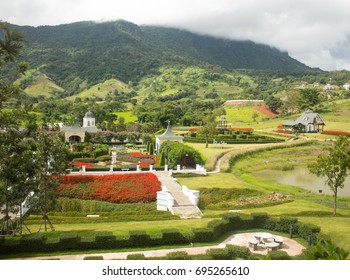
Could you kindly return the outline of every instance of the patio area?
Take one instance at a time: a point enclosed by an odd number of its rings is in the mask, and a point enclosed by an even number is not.
[[[270,234],[268,233],[256,232],[247,233],[235,234],[226,239],[223,243],[226,244],[231,244],[239,246],[244,246],[248,247],[251,252],[254,253],[266,255],[270,250],[278,250],[287,252],[291,256],[295,256],[301,254],[305,247],[293,239],[288,238]],[[256,245],[254,243],[257,241]]]

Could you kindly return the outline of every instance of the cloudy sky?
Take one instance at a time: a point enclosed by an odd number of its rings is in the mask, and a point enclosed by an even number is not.
[[[20,25],[55,25],[86,20],[101,21],[123,19],[137,24],[160,25],[181,28],[199,33],[234,39],[251,40],[255,42],[267,44],[289,52],[290,56],[312,67],[319,67],[325,70],[350,70],[350,0],[344,0],[9,0],[0,2],[0,20]]]

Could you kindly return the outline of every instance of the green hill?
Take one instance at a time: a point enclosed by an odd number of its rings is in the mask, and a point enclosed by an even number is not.
[[[65,89],[67,95],[78,94],[81,90],[81,85],[85,83],[87,88],[110,79],[117,79],[127,83],[131,82],[135,84],[142,79],[151,75],[158,76],[160,67],[179,66],[192,66],[204,68],[210,71],[216,71],[216,69],[224,69],[230,71],[234,69],[259,69],[276,71],[299,72],[311,71],[311,69],[275,48],[247,41],[235,41],[194,34],[186,31],[171,28],[148,26],[138,26],[132,23],[123,21],[102,23],[83,22],[54,26],[31,27],[27,26],[12,26],[18,30],[24,33],[27,43],[22,55],[30,64],[32,68],[37,68],[59,86]]]

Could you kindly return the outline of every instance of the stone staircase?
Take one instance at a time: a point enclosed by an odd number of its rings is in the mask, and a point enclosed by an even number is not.
[[[201,218],[203,214],[197,206],[193,205],[187,197],[182,191],[180,184],[171,176],[170,177],[168,172],[155,172],[161,182],[162,186],[166,186],[168,190],[174,198],[174,205],[171,210],[174,215],[178,215],[182,218]]]

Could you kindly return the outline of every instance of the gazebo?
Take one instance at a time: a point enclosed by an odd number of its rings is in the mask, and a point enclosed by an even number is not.
[[[164,142],[169,141],[170,141],[182,143],[183,141],[183,137],[174,134],[171,128],[170,122],[169,120],[168,125],[166,130],[163,134],[159,135],[156,136],[156,145],[155,149],[158,153],[160,149],[160,147]]]
[[[227,120],[225,116],[221,116],[219,120],[218,119],[217,127],[215,127],[219,130],[228,130],[229,126],[227,124]]]

